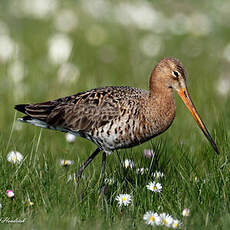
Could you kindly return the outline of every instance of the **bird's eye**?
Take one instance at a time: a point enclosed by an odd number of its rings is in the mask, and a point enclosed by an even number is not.
[[[172,71],[172,75],[177,79],[179,76],[180,75],[179,72],[176,71]]]

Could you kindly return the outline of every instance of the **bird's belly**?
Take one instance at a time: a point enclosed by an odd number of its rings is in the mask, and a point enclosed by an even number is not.
[[[124,119],[117,121],[113,122],[113,124],[109,123],[95,131],[90,133],[87,139],[89,139],[99,146],[103,150],[108,153],[110,153],[116,149],[132,147],[140,144],[147,141],[162,132],[154,125],[149,125],[142,123],[137,119]]]

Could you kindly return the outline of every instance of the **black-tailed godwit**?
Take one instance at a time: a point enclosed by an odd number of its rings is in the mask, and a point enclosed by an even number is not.
[[[103,151],[102,158],[101,176],[104,177],[104,173],[107,153],[110,153],[117,149],[126,148],[138,145],[160,134],[168,129],[174,120],[176,109],[174,98],[173,89],[177,92],[189,110],[204,134],[211,144],[216,153],[219,153],[218,148],[198,114],[190,98],[186,85],[186,72],[182,64],[179,60],[172,58],[164,58],[155,66],[150,77],[149,84],[149,91],[131,87],[106,87],[93,89],[62,98],[41,103],[16,105],[15,109],[27,115],[19,119],[20,121],[44,128],[66,132],[88,139],[96,144],[97,148],[79,169],[76,175],[80,176],[83,171],[99,152]]]

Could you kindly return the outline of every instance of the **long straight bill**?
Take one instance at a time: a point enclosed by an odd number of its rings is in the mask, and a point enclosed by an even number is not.
[[[219,151],[217,147],[215,142],[210,135],[206,127],[203,122],[199,116],[193,103],[188,93],[187,88],[179,88],[181,89],[177,90],[178,95],[180,96],[184,103],[187,107],[191,113],[196,122],[206,137],[209,141],[216,153],[219,154]]]

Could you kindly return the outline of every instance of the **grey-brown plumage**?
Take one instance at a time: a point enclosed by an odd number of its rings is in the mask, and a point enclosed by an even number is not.
[[[94,142],[98,147],[95,155],[101,150],[105,153],[109,153],[116,149],[124,148],[134,146],[142,143],[165,131],[171,124],[175,116],[176,107],[174,102],[173,89],[177,91],[187,106],[205,135],[209,140],[217,153],[218,151],[215,144],[203,123],[200,119],[192,103],[186,88],[186,72],[181,62],[176,59],[170,58],[165,58],[156,65],[152,72],[149,83],[149,91],[130,87],[106,87],[94,89],[66,97],[42,103],[16,105],[14,108],[27,115],[19,120],[21,121],[45,128],[53,129],[78,135]],[[104,154],[104,164],[106,154]],[[88,161],[86,165],[83,169],[88,165]]]
[[[89,139],[99,146],[102,151],[110,152],[119,148],[129,147],[140,144],[167,129],[171,123],[175,115],[175,106],[172,94],[169,98],[149,97],[149,92],[144,90],[128,87],[105,87],[91,90],[74,95],[43,103],[20,105],[14,107],[28,116],[22,118],[24,122],[28,122],[46,128],[59,130],[65,132],[70,132],[76,135]],[[158,109],[159,117],[154,117],[156,110],[148,111],[151,104],[159,107],[162,101],[169,101]],[[164,105],[167,105],[167,113],[165,110]],[[160,117],[162,122],[157,118]]]

